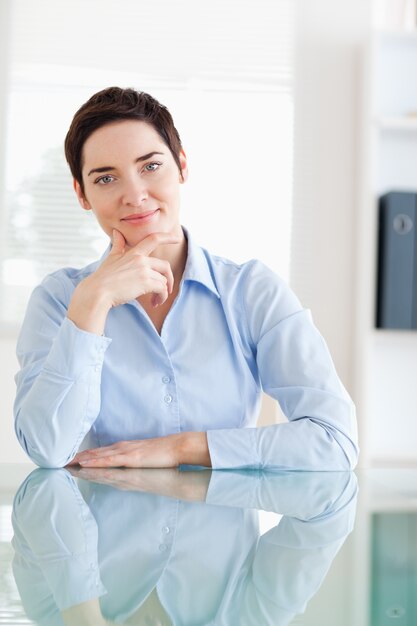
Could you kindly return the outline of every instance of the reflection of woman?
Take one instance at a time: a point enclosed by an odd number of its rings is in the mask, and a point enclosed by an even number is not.
[[[188,472],[136,470],[88,470],[80,472],[110,486],[80,481],[78,487],[66,470],[33,472],[16,495],[13,513],[15,557],[13,567],[20,594],[29,617],[46,625],[48,618],[58,625],[60,610],[66,624],[80,626],[119,622],[133,624],[188,624],[282,626],[288,624],[294,615],[304,611],[307,602],[318,589],[345,537],[352,529],[355,509],[356,479],[353,473],[274,473]],[[284,514],[278,525],[259,538],[257,507]],[[174,498],[187,493],[188,503]],[[162,495],[167,489],[175,497],[167,498]],[[111,487],[113,482],[122,486],[123,491]]]
[[[99,261],[80,270],[66,268],[47,276],[31,297],[17,346],[21,369],[16,378],[15,420],[17,436],[29,456],[40,466],[55,467],[78,462],[84,465],[169,466],[188,463],[220,468],[269,466],[302,469],[346,469],[354,466],[357,458],[355,408],[337,375],[326,346],[311,317],[285,283],[256,259],[240,266],[200,248],[179,221],[180,189],[188,174],[186,157],[169,112],[150,96],[130,89],[109,88],[95,95],[77,111],[66,139],[66,152],[79,202],[85,210],[91,210],[112,243]],[[255,427],[262,389],[279,402],[290,423],[259,429]],[[211,193],[217,203],[214,177]],[[219,165],[226,159],[219,151]]]

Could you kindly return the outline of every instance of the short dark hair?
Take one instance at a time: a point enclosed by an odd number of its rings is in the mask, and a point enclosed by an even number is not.
[[[182,177],[180,158],[182,146],[179,134],[174,125],[173,119],[168,109],[149,94],[131,88],[109,87],[96,93],[86,102],[79,109],[74,116],[65,139],[65,155],[73,177],[80,185],[84,193],[84,187],[82,177],[83,157],[82,153],[85,142],[92,133],[99,128],[111,122],[133,119],[146,122],[154,128],[169,149],[175,161]]]

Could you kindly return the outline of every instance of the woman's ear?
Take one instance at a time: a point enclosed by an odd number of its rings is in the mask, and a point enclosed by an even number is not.
[[[188,167],[186,155],[183,149],[182,149],[180,153],[179,157],[181,168],[180,184],[181,183],[185,183],[188,178]]]
[[[79,202],[82,208],[86,210],[91,210],[91,206],[88,202],[83,192],[79,183],[75,178],[73,181],[73,186],[77,196]]]

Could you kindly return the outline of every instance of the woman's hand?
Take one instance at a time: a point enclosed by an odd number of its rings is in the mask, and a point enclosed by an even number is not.
[[[161,245],[181,243],[179,237],[168,233],[159,232],[150,234],[134,247],[126,251],[126,241],[123,235],[117,229],[113,230],[112,248],[109,254],[96,271],[85,280],[90,288],[103,294],[111,307],[118,306],[143,295],[151,293],[155,294],[154,303],[162,304],[173,290],[174,278],[169,262],[148,255]]]
[[[172,626],[172,622],[161,603],[155,587],[139,608],[126,620],[122,622],[117,622],[104,618],[102,614],[98,598],[93,599],[61,611],[62,620],[65,626],[108,626],[122,623],[131,625],[156,626]]]
[[[126,249],[126,242],[122,234],[114,229],[112,250],[96,271],[79,283],[75,290],[70,303],[67,316],[72,321],[81,329],[98,334],[103,334],[107,314],[112,307],[120,305],[146,294],[153,293],[152,303],[155,307],[164,303],[173,290],[174,278],[169,262],[149,255],[161,245],[181,243],[179,237],[168,233],[152,233],[131,249]]]
[[[201,465],[211,468],[211,463],[206,432],[186,432],[157,438],[119,442],[112,445],[84,451],[77,454],[69,465],[79,464],[83,467],[122,467],[145,468],[171,468],[183,464]]]

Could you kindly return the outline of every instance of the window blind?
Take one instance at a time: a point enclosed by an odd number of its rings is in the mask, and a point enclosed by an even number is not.
[[[108,243],[91,214],[79,208],[63,153],[63,141],[74,111],[95,91],[111,84],[134,87],[151,93],[170,108],[185,144],[194,156],[194,181],[185,192],[188,208],[187,225],[191,223],[193,232],[203,230],[201,215],[205,215],[203,243],[232,258],[244,256],[233,228],[238,230],[242,242],[254,237],[253,256],[269,255],[271,265],[276,261],[285,277],[289,259],[292,159],[293,0],[237,0],[203,2],[160,0],[157,5],[136,0],[59,0],[36,0],[13,0],[9,14],[9,47],[6,90],[0,96],[6,107],[6,139],[2,167],[5,186],[0,218],[2,233],[0,285],[0,322],[19,324],[31,291],[47,273],[64,266],[80,267],[98,258]],[[267,222],[254,224],[254,208],[274,206],[274,214],[265,213]],[[267,223],[269,214],[273,216],[273,225]],[[230,127],[238,120],[234,133]]]

